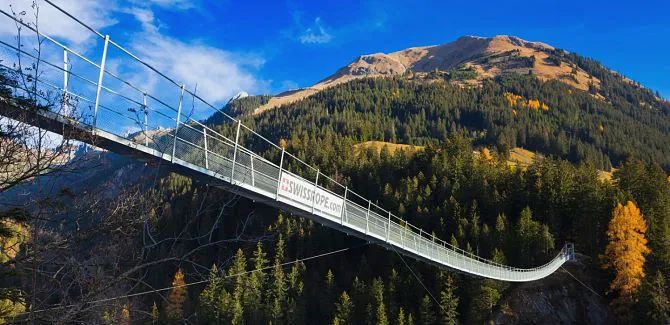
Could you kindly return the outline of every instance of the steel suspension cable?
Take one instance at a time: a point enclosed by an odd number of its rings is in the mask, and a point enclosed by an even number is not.
[[[404,264],[429,295],[442,310],[445,311],[445,309],[428,288],[418,276],[406,261],[403,257],[395,248],[395,246],[391,245],[391,248],[392,246],[394,252],[398,255]]]

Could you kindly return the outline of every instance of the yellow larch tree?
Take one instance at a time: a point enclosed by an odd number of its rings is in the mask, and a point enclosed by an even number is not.
[[[607,230],[608,244],[605,251],[605,263],[603,267],[614,271],[615,277],[611,284],[608,292],[618,292],[619,296],[612,303],[619,313],[624,316],[635,299],[635,295],[645,274],[644,272],[645,256],[651,252],[647,245],[646,233],[647,227],[645,220],[639,208],[633,202],[629,201],[624,205],[618,203],[614,210]]]
[[[482,152],[482,157],[487,161],[492,161],[494,159],[493,156],[488,148],[483,148],[481,154]]]
[[[535,99],[528,99],[526,103],[526,107],[527,107],[534,110],[539,110],[540,106],[540,104],[539,100]]]
[[[125,303],[122,307],[120,314],[119,324],[122,325],[131,325],[130,312],[128,305],[126,304]]]
[[[167,305],[165,311],[168,320],[173,321],[179,321],[183,319],[183,310],[184,304],[187,298],[187,293],[186,284],[184,279],[184,275],[180,268],[178,268],[174,276],[172,283],[172,288],[168,297]]]
[[[519,100],[521,100],[523,97],[519,95],[514,94],[509,92],[505,92],[503,95],[507,102],[509,106],[515,106]]]

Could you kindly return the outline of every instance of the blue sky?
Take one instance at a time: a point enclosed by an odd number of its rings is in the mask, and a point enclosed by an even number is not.
[[[463,35],[493,36],[499,34],[515,35],[530,41],[539,41],[593,58],[654,90],[659,90],[664,97],[670,98],[670,6],[667,1],[434,1],[325,1],[139,0],[53,0],[87,22],[186,83],[198,82],[203,92],[217,93],[209,98],[218,103],[241,89],[253,94],[278,92],[291,88],[308,86],[331,74],[359,55],[377,52],[391,52],[409,47],[447,43]],[[69,43],[86,50],[91,41],[81,32],[81,36],[63,35]],[[62,29],[69,29],[45,10],[47,23]],[[29,0],[0,0],[0,6],[6,7],[10,3],[25,2]]]

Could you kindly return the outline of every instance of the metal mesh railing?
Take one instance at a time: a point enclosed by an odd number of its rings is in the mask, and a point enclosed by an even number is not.
[[[86,108],[74,117],[66,110],[58,110],[59,118],[89,129],[98,136],[134,146],[175,164],[179,164],[248,190],[272,200],[293,206],[307,216],[335,227],[343,227],[371,241],[397,248],[400,252],[479,276],[508,281],[529,281],[539,279],[552,273],[573,256],[573,247],[567,244],[552,261],[542,266],[528,269],[516,268],[499,264],[453,246],[406,222],[306,163],[206,101],[193,91],[175,81],[113,41],[85,25],[92,31],[100,44],[93,47],[103,51],[100,63],[73,50],[41,31],[36,30],[10,14],[0,10],[5,16],[38,34],[63,53],[64,64],[57,64],[35,56],[8,42],[0,41],[0,46],[14,54],[46,62],[46,66],[63,75],[62,87],[48,74],[39,81],[42,87],[61,93],[63,98],[79,98]],[[116,53],[115,60],[128,60],[160,79],[161,89],[152,93],[119,72],[112,72],[105,68],[109,53]],[[224,119],[224,125],[208,126],[195,116],[209,116],[219,113]],[[68,67],[68,58],[77,58],[84,66],[75,71]],[[29,92],[37,90],[17,87],[15,91]],[[79,80],[78,86],[68,81]],[[47,0],[48,4],[66,13]]]

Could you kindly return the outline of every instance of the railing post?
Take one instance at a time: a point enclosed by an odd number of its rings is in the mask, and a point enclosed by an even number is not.
[[[341,217],[341,225],[343,225],[345,216],[346,216],[346,204],[348,188],[346,185],[345,188],[344,198],[342,210]]]
[[[147,96],[146,91],[143,95],[143,104],[144,124],[144,128],[145,144],[148,148],[148,111],[147,100]]]
[[[277,183],[276,200],[278,200],[280,187],[281,185],[281,178],[283,166],[284,157],[285,153],[285,149],[286,148],[282,147],[282,151],[280,160],[279,171],[278,176]]]
[[[239,144],[239,137],[241,124],[241,120],[238,119],[238,123],[236,132],[235,143],[234,152],[231,170],[231,176],[230,181],[232,185],[234,182],[234,174],[236,162],[236,158]]]
[[[401,247],[404,249],[405,245],[404,244],[404,234],[406,225],[406,221],[405,221],[400,230]]]
[[[204,146],[205,165],[206,170],[207,169],[209,169],[208,158],[208,151],[207,132],[207,128],[205,127],[203,128]]]
[[[391,213],[389,209],[388,216],[387,233],[387,243],[390,242],[390,237],[391,219]]]
[[[184,84],[182,84],[178,107],[178,109],[176,117],[176,124],[174,132],[173,147],[171,159],[171,162],[174,162],[176,152],[176,148],[178,132],[182,107],[184,90],[185,88]]]
[[[368,206],[366,214],[366,230],[365,234],[367,235],[369,231],[369,216],[371,208],[371,200],[368,200]]]
[[[255,186],[254,166],[253,163],[253,155],[250,154],[250,164],[251,176],[251,180],[252,186]]]
[[[101,60],[99,76],[97,86],[96,97],[94,106],[93,123],[93,129],[97,128],[97,118],[100,101],[100,97],[102,85],[103,78],[105,70],[106,59],[108,46],[109,42],[109,35],[106,35],[104,43],[102,59]]]
[[[317,172],[315,180],[314,187],[312,195],[312,214],[314,214],[315,208],[316,197],[316,193],[318,186],[318,181],[320,173],[320,169],[317,169]]]
[[[69,79],[68,58],[68,52],[64,48],[63,53],[63,68],[64,72],[63,81],[63,91],[62,108],[61,106],[62,111],[62,115],[67,116],[71,115],[70,114],[68,104],[68,83]]]

